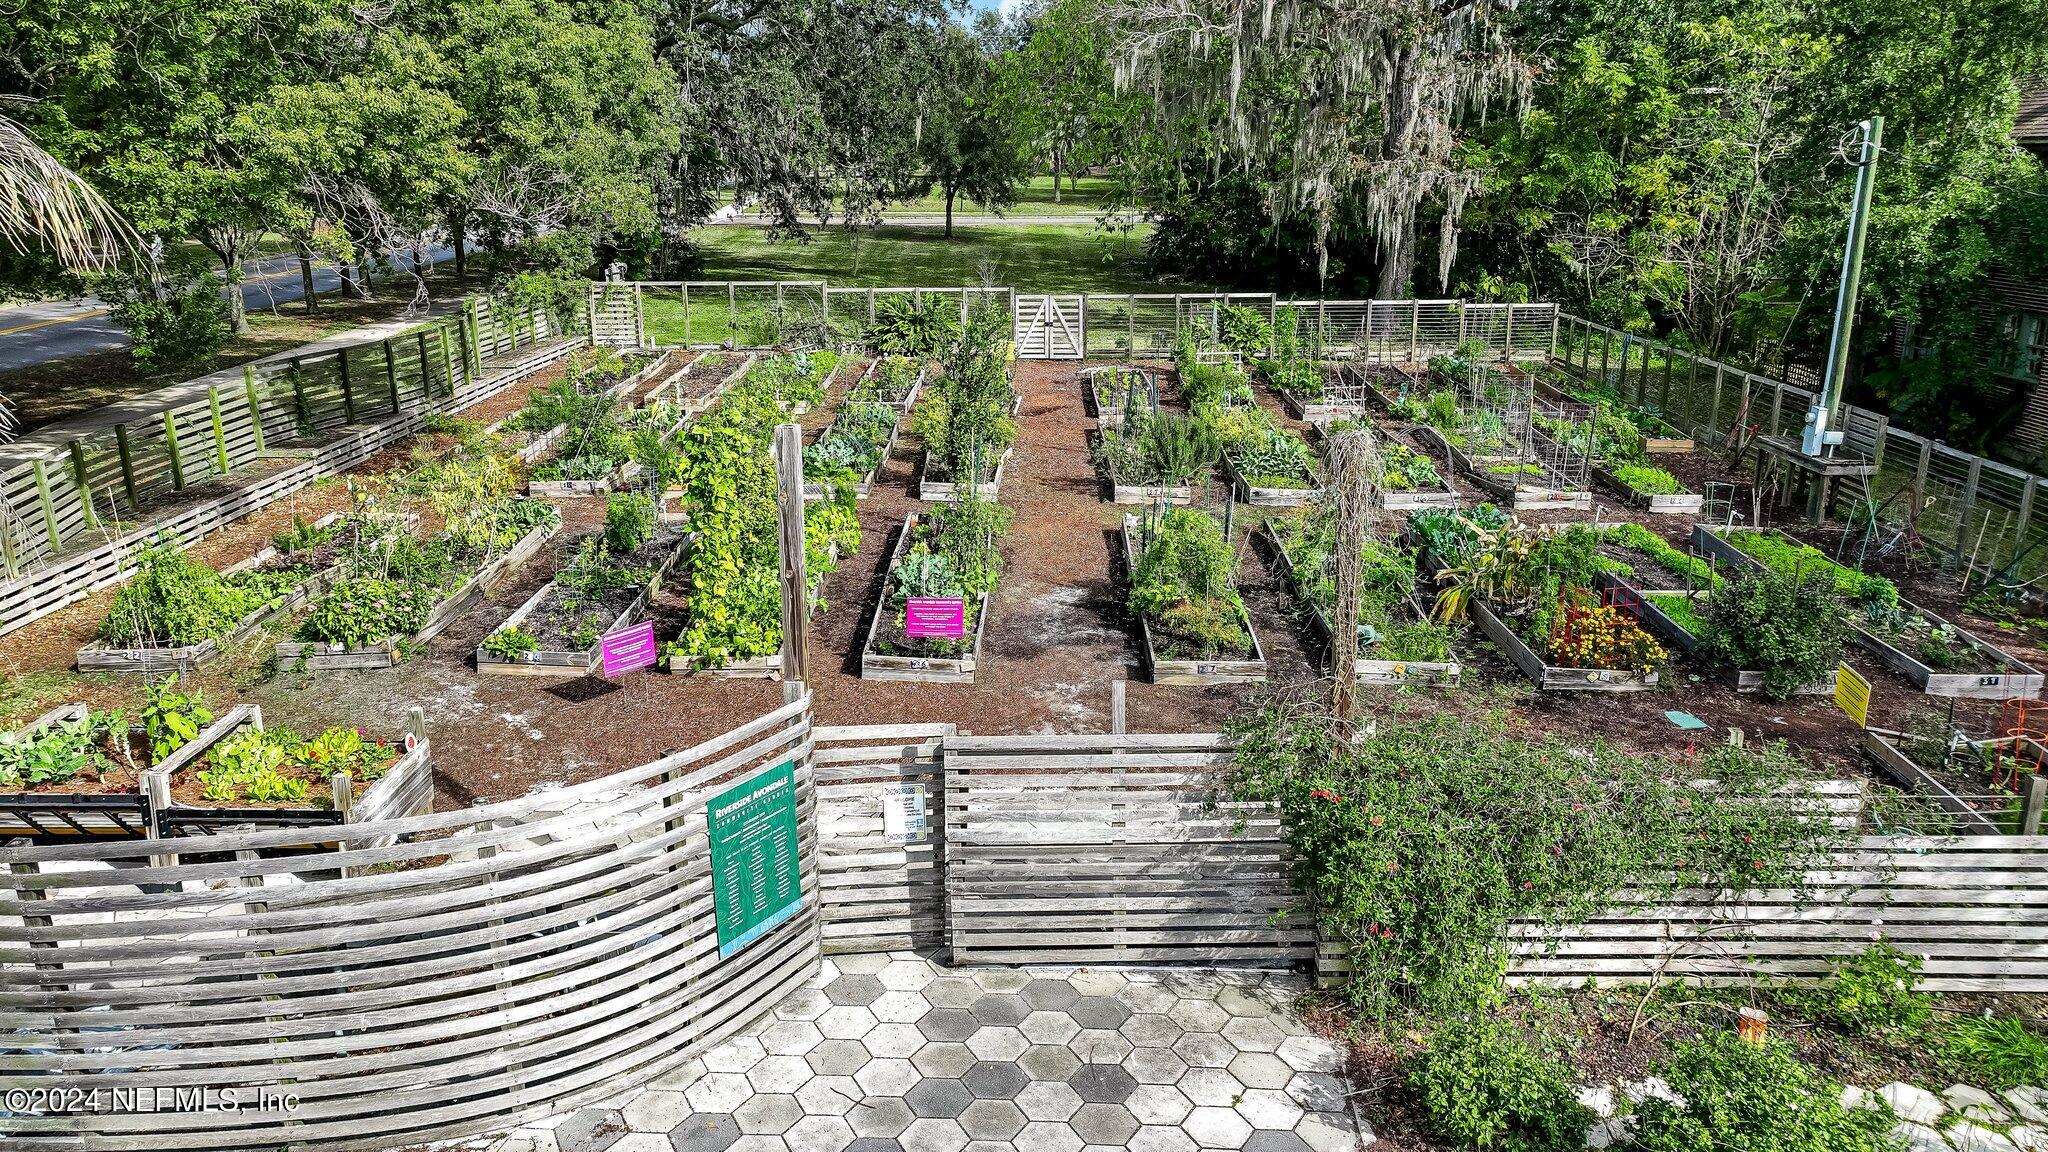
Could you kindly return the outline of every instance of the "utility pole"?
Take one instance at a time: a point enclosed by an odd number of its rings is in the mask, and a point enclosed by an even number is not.
[[[1834,447],[1843,441],[1843,433],[1829,430],[1839,411],[1846,380],[1854,318],[1860,290],[1860,277],[1878,157],[1881,151],[1883,117],[1875,115],[1860,123],[1856,182],[1835,313],[1831,344],[1821,394],[1808,413],[1802,437],[1802,452],[1809,457],[1832,456]]]

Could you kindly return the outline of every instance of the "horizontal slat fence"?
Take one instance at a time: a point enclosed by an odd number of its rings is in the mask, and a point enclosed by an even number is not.
[[[1879,939],[1923,961],[1924,988],[1937,992],[2048,993],[2048,837],[1863,838],[1835,857],[1830,868],[1809,874],[1806,891],[1693,892],[1635,907],[1625,894],[1620,909],[1583,925],[1558,929],[1527,923],[1511,926],[1510,983],[1580,986],[1589,978],[1605,984],[1687,979],[1710,983],[1745,983],[1761,978],[1817,979]],[[1325,942],[1319,956],[1319,978],[1326,985],[1339,984],[1350,969],[1342,948]]]
[[[1291,898],[1285,847],[1276,813],[1218,796],[1213,773],[1232,758],[1226,738],[1212,734],[956,737],[944,740],[946,875],[950,943],[956,960],[965,963],[1121,964],[1136,963],[1286,965],[1314,954],[1314,934],[1307,922],[1272,923]]]
[[[1884,519],[1903,523],[1916,509],[1920,540],[1941,552],[1973,562],[1980,572],[2003,572],[2017,582],[2048,574],[2048,509],[2037,509],[2041,478],[2022,469],[1950,447],[1890,426],[1885,415],[1845,404],[1840,422],[1848,449],[1876,459],[1880,471],[1871,481],[1871,495],[1885,506]],[[1737,427],[1769,434],[1797,436],[1815,396],[1810,390],[1574,316],[1561,316],[1555,356],[1574,374],[1599,382],[1664,417],[1705,445],[1722,446]]]
[[[810,716],[807,696],[688,750],[606,778],[512,801],[356,827],[380,847],[330,851],[302,831],[232,832],[207,840],[208,855],[156,867],[129,857],[133,844],[0,849],[0,1030],[0,1089],[124,1092],[205,1088],[292,1092],[297,1108],[0,1116],[0,1139],[23,1152],[378,1150],[511,1127],[642,1084],[759,1016],[816,972],[820,954]],[[719,956],[706,821],[708,799],[788,760],[796,763],[804,911],[725,960]]]
[[[951,723],[899,725],[825,726],[815,729],[824,948],[829,953],[942,946],[945,926],[942,863],[944,848],[944,792],[939,762],[939,747],[957,731]]]
[[[60,444],[0,477],[0,633],[11,631],[128,577],[134,554],[161,533],[188,544],[319,479],[354,467],[384,447],[418,430],[427,414],[459,410],[489,397],[530,371],[570,351],[573,341],[547,338],[547,320],[537,315],[517,334],[478,302],[463,319],[434,322],[386,339],[244,369],[240,385],[178,386],[165,394],[191,396],[119,423],[88,415],[68,438],[62,424],[36,433],[36,440]],[[499,352],[464,361],[474,331]],[[148,412],[150,405],[124,405],[124,410]]]

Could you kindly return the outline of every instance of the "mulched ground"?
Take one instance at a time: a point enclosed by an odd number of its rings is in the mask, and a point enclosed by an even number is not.
[[[1015,371],[1023,401],[1016,452],[1005,471],[1001,500],[1016,511],[1002,583],[992,598],[982,674],[973,686],[869,682],[858,678],[858,651],[884,580],[886,561],[906,514],[927,507],[914,497],[919,444],[907,430],[860,510],[864,542],[825,582],[827,609],[812,622],[812,686],[823,723],[948,722],[980,734],[1105,730],[1112,680],[1129,681],[1129,726],[1140,731],[1210,731],[1263,689],[1159,687],[1144,683],[1135,625],[1123,608],[1121,563],[1115,531],[1122,510],[1107,503],[1090,457],[1081,364],[1024,362]],[[715,734],[781,700],[780,684],[647,671],[610,683],[592,677],[562,681],[479,677],[469,662],[474,646],[550,576],[564,557],[554,549],[530,563],[416,657],[394,670],[311,675],[276,671],[265,658],[272,636],[193,677],[219,707],[245,699],[261,704],[271,722],[313,729],[351,718],[373,733],[396,732],[408,706],[426,709],[445,804],[498,799],[631,767]],[[1680,663],[1657,692],[1537,694],[1500,653],[1471,633],[1458,643],[1468,682],[1454,691],[1368,689],[1363,699],[1372,718],[1445,711],[1472,716],[1499,714],[1516,730],[1606,739],[1632,749],[1684,755],[1741,727],[1749,738],[1785,738],[1837,772],[1866,775],[1853,724],[1825,697],[1774,703],[1735,694]],[[1321,676],[1321,657],[1279,576],[1247,542],[1241,546],[1246,597],[1278,683],[1298,689]],[[0,640],[0,665],[17,672],[66,668],[104,615],[107,594]],[[201,543],[195,554],[223,566],[260,547],[296,513],[312,518],[345,505],[345,487],[337,482],[309,490]],[[1847,659],[1874,681],[1872,713],[1880,722],[1948,703],[1930,701],[1853,649]],[[1747,484],[1710,451],[1659,460],[1697,488],[1711,479]],[[1898,572],[1907,595],[1943,612],[1955,608],[1953,586],[1933,573]],[[1958,619],[1995,643],[2013,641],[2022,660],[2048,661],[2031,630],[2006,631],[1964,612]],[[687,581],[676,579],[658,597],[653,618],[665,638],[681,629]],[[87,680],[65,693],[106,707],[133,701],[133,684]],[[599,523],[602,499],[564,499],[565,536]],[[519,387],[463,414],[489,422],[517,410],[526,395]],[[852,363],[805,425],[820,429],[860,364]],[[1989,728],[2000,722],[2000,706],[1964,704],[1958,721]],[[1691,518],[1644,516],[1653,528],[1682,543]],[[1705,730],[1682,731],[1664,714],[1679,709],[1708,723]],[[1615,493],[1603,493],[1598,514],[1609,522],[1624,515]],[[371,470],[398,466],[411,450],[400,445],[373,461]],[[1264,510],[1238,508],[1235,521],[1246,529]],[[1277,419],[1299,430],[1270,395],[1261,396]],[[1531,519],[1584,520],[1586,513],[1547,513]],[[1165,402],[1180,407],[1168,364]],[[557,366],[533,378],[540,385],[563,371]],[[1213,506],[1224,500],[1220,482],[1207,495]]]

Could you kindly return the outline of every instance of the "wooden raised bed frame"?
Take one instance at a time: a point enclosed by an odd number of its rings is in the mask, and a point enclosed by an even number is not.
[[[1589,491],[1574,491],[1554,489],[1539,485],[1520,483],[1509,477],[1492,474],[1441,435],[1437,429],[1428,425],[1415,425],[1414,435],[1432,437],[1451,460],[1456,469],[1468,475],[1476,485],[1503,503],[1510,503],[1512,511],[1547,510],[1591,510],[1592,496]]]
[[[1152,683],[1164,685],[1208,686],[1267,682],[1269,675],[1268,663],[1249,612],[1239,615],[1252,644],[1253,658],[1246,660],[1222,660],[1208,661],[1165,659],[1158,656],[1148,620],[1141,614],[1133,612],[1140,624],[1145,666]],[[1137,518],[1125,513],[1119,530],[1127,585],[1134,579],[1137,560],[1135,531]]]
[[[1951,627],[1990,665],[2000,670],[1995,673],[1939,672],[1860,625],[1851,613],[1849,620],[1858,644],[1873,654],[1890,670],[1900,675],[1926,695],[1997,700],[2040,697],[2044,681],[2043,674],[1990,645],[1968,631],[1901,597],[1901,609],[1920,615],[1937,626]],[[1694,524],[1693,542],[1698,551],[1744,569],[1760,572],[1765,565],[1733,546],[1722,534],[1776,532],[1769,528],[1734,528],[1712,529],[1702,524]]]
[[[1223,464],[1228,478],[1242,503],[1259,507],[1297,507],[1308,503],[1316,497],[1321,488],[1315,484],[1302,488],[1268,488],[1251,486],[1238,468],[1232,455],[1226,451],[1223,455]]]
[[[1100,474],[1104,487],[1109,491],[1109,502],[1119,505],[1143,505],[1161,502],[1178,505],[1192,505],[1196,498],[1196,485],[1168,486],[1123,484],[1105,472]],[[1100,436],[1105,433],[1098,432],[1092,435]]]
[[[539,526],[528,532],[503,555],[479,569],[434,607],[423,627],[408,640],[412,647],[423,647],[497,586],[510,572],[532,557],[560,528],[560,523]],[[285,641],[275,647],[280,669],[314,671],[363,668],[370,669],[393,667],[401,661],[402,639],[393,635],[383,643],[359,648],[319,642]]]
[[[1592,466],[1595,476],[1635,506],[1653,514],[1684,514],[1697,515],[1703,509],[1704,496],[1696,493],[1664,494],[1648,494],[1637,491],[1621,481],[1618,476],[1605,467],[1596,464]]]
[[[920,367],[919,373],[903,401],[888,405],[897,409],[897,415],[881,455],[874,466],[854,484],[855,499],[862,500],[869,498],[880,472],[888,465],[907,418],[925,382],[927,368]],[[823,500],[826,494],[824,484],[805,481],[802,494],[806,501]],[[870,362],[856,386],[873,375],[880,362],[879,358]],[[830,430],[829,424],[821,435]]]
[[[931,456],[928,449],[920,458],[917,480],[917,499],[927,502],[954,502],[959,499],[960,486],[955,482],[938,482],[927,477]],[[1013,444],[1005,449],[991,478],[975,486],[975,495],[988,500],[997,500],[1004,469],[1015,448]],[[1022,397],[1020,393],[1013,402],[1010,415],[1014,419],[1021,413]]]
[[[171,800],[170,784],[178,771],[196,763],[203,753],[244,726],[264,729],[260,705],[236,705],[182,748],[143,773],[142,789],[149,799],[159,836],[172,835],[177,828],[193,826],[343,824],[423,814],[431,811],[433,796],[431,746],[425,735],[419,709],[413,709],[407,726],[414,747],[404,750],[385,773],[359,794],[347,773],[333,773],[327,781],[332,808],[230,807],[202,803],[178,805]],[[354,847],[372,847],[372,842],[353,843]]]
[[[968,654],[956,657],[915,657],[880,653],[875,646],[883,615],[888,612],[893,582],[891,575],[907,550],[911,530],[921,513],[911,513],[906,516],[884,570],[885,579],[880,598],[870,620],[860,657],[860,678],[873,680],[942,683],[972,683],[980,662],[988,613],[988,595],[983,593],[978,602],[973,648]]]
[[[1709,595],[1705,590],[1684,591],[1663,589],[1643,590],[1609,572],[1596,573],[1597,586],[1602,590],[1613,589],[1622,591],[1629,599],[1616,601],[1635,613],[1640,624],[1690,657],[1700,657],[1703,641],[1660,609],[1651,597],[1662,595],[1688,596],[1697,601]],[[1739,693],[1762,692],[1765,673],[1755,670],[1723,669],[1719,678]],[[1833,684],[1831,679],[1799,686],[1792,695],[1832,695]]]
[[[550,677],[586,675],[600,667],[602,639],[583,651],[538,649],[515,660],[506,660],[488,652],[479,644],[474,653],[475,666],[480,674],[538,677]],[[691,538],[687,534],[679,538],[652,578],[604,631],[615,631],[638,621],[686,550]],[[558,588],[552,579],[531,596],[509,617],[485,636],[518,626]]]
[[[1354,674],[1360,682],[1393,685],[1454,685],[1459,681],[1463,668],[1456,662],[1397,661],[1359,656],[1353,660]],[[1307,608],[1316,631],[1330,651],[1334,651],[1332,623],[1320,605],[1310,603],[1302,592],[1290,554],[1269,523],[1261,523],[1259,531],[1280,562],[1281,569],[1297,601]],[[1420,618],[1422,614],[1413,601],[1407,604]]]
[[[340,579],[339,564],[312,573],[281,596],[247,614],[228,636],[220,640],[206,639],[195,645],[134,648],[113,648],[96,639],[78,650],[76,664],[79,671],[156,676],[193,671],[220,653],[243,643],[274,619],[294,612],[329,589]],[[225,577],[257,568],[280,554],[272,545],[221,572]],[[327,527],[342,518],[346,513],[334,512],[315,522],[314,527]]]
[[[99,793],[28,791],[0,793],[0,836],[70,837],[93,836],[146,836],[152,827],[146,793],[140,787],[133,792]],[[27,737],[50,726],[85,719],[90,711],[84,703],[69,703],[52,709],[10,733],[16,737]]]
[[[1106,374],[1134,372],[1142,374],[1152,379],[1156,385],[1156,372],[1134,365],[1110,365],[1084,368],[1082,372],[1090,405],[1099,425],[1104,428],[1120,426],[1124,418],[1124,409],[1122,403],[1106,404],[1098,383]]]
[[[1550,665],[1538,654],[1486,603],[1474,599],[1470,606],[1470,614],[1484,635],[1504,652],[1517,667],[1543,691],[1633,692],[1651,690],[1660,682],[1659,673],[1653,672],[1643,675],[1623,670],[1569,668]]]
[[[1903,788],[1929,796],[1946,812],[1955,818],[1958,830],[1964,835],[1993,836],[2005,834],[2004,829],[1984,813],[1974,808],[1916,763],[1886,737],[1895,734],[1867,728],[1862,735],[1862,750],[1867,757]]]

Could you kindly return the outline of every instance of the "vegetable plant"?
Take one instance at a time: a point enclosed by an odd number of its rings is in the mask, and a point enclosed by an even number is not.
[[[528,654],[538,650],[539,642],[532,634],[517,626],[507,626],[494,631],[478,645],[485,652],[503,661],[518,661]]]
[[[1613,468],[1613,474],[1622,485],[1642,495],[1679,495],[1686,491],[1683,485],[1667,470],[1648,465],[1626,464]]]
[[[1450,629],[1442,623],[1421,618],[1410,601],[1417,587],[1415,557],[1408,550],[1369,537],[1361,543],[1358,640],[1361,657],[1406,662],[1444,662],[1450,658]],[[1296,591],[1328,626],[1335,618],[1335,515],[1325,505],[1317,505],[1292,515],[1273,518],[1267,524],[1287,554]]]
[[[187,646],[226,639],[246,617],[278,598],[309,574],[309,568],[291,565],[223,577],[213,569],[195,561],[171,538],[165,535],[142,551],[135,576],[120,589],[99,629],[99,638],[112,647]]]
[[[1843,611],[1835,575],[1817,566],[1782,571],[1775,569],[1731,573],[1708,600],[1703,642],[1707,656],[1726,667],[1763,672],[1763,693],[1773,699],[1784,699],[1804,685],[1823,679],[1836,663],[1850,632]]]
[[[214,713],[204,705],[202,692],[181,693],[176,690],[178,678],[175,674],[144,686],[145,702],[140,717],[153,762],[161,761],[198,737],[201,731],[214,720]]]
[[[1131,609],[1151,622],[1155,648],[1168,659],[1210,659],[1248,654],[1253,650],[1243,601],[1236,586],[1238,563],[1236,552],[1225,538],[1221,523],[1203,511],[1171,507],[1139,541],[1128,601]]]
[[[0,735],[0,789],[12,791],[67,783],[81,774],[99,777],[115,769],[116,763],[108,750],[114,746],[126,757],[126,721],[120,712],[89,712],[85,717],[46,725],[35,733],[11,732]]]

